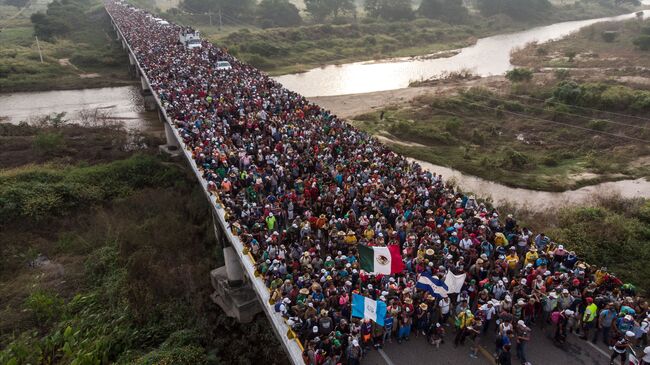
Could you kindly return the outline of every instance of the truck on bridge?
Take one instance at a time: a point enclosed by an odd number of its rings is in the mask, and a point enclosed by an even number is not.
[[[187,49],[191,50],[197,48],[202,48],[201,40],[199,31],[194,30],[190,28],[182,28],[179,32],[179,42]]]

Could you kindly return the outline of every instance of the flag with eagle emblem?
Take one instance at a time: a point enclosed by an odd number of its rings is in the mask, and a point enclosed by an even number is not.
[[[371,274],[383,274],[388,275],[400,273],[404,270],[404,264],[400,252],[399,246],[395,245],[390,245],[386,247],[379,247],[375,246],[371,247],[359,245],[358,248],[360,264],[362,269]]]

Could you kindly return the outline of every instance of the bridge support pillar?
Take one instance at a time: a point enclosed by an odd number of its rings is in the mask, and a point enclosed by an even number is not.
[[[140,76],[136,61],[134,56],[132,55],[134,54],[129,53],[129,69],[131,77],[136,78],[138,78]]]
[[[226,246],[228,239],[224,233],[221,224],[213,217],[214,230],[219,246],[223,248],[223,253],[225,265],[211,271],[210,275],[212,284],[215,291],[210,298],[230,317],[237,319],[241,323],[248,323],[252,321],[256,314],[260,313],[262,309],[252,286],[244,272],[235,249],[231,246]]]
[[[165,145],[159,145],[159,151],[163,153],[168,155],[173,158],[181,156],[182,152],[181,147],[173,132],[172,126],[166,121],[164,116],[161,110],[159,108],[158,112],[159,116],[159,120],[163,123],[165,131],[166,143]]]
[[[157,105],[154,97],[150,90],[144,90],[142,93],[144,104],[144,109],[147,111],[155,111],[157,107]]]

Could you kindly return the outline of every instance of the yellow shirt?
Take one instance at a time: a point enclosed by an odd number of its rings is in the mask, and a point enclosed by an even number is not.
[[[536,252],[530,252],[530,251],[526,253],[525,261],[525,265],[529,264],[534,264],[535,262],[539,257],[538,253]]]
[[[518,255],[514,254],[513,255],[509,255],[506,257],[506,261],[510,269],[515,269],[519,261]]]

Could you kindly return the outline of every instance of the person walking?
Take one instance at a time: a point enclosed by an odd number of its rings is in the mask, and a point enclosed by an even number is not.
[[[616,311],[613,308],[613,303],[612,302],[606,304],[605,308],[602,310],[598,316],[597,328],[594,332],[594,335],[592,341],[594,344],[598,341],[599,334],[602,334],[603,343],[608,346],[610,345],[610,332],[613,321],[616,319],[617,315]]]
[[[531,329],[527,326],[523,320],[519,320],[517,323],[516,332],[516,355],[522,365],[524,365],[527,363],[526,350],[527,344],[530,340],[530,335]]]
[[[587,297],[586,300],[586,306],[582,318],[582,325],[583,333],[581,339],[585,340],[589,340],[589,331],[594,327],[597,322],[596,320],[598,312],[598,308],[591,297]]]
[[[625,365],[627,352],[630,347],[635,336],[634,332],[630,331],[627,331],[624,336],[619,339],[614,345],[612,354],[610,357],[610,365],[615,365],[615,359],[620,356],[620,364]]]

